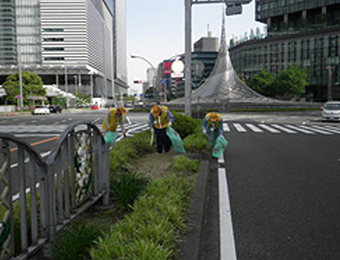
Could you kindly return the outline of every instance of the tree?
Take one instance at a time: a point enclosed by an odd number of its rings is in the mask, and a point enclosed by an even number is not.
[[[77,107],[83,107],[90,106],[92,100],[91,95],[92,94],[84,95],[82,93],[78,92],[79,93],[75,93],[76,99],[76,103]]]
[[[36,74],[27,72],[28,71],[23,71],[22,74],[22,83],[24,103],[26,105],[28,105],[28,101],[24,99],[30,96],[44,96],[46,95],[46,91],[43,87],[43,83],[41,78]],[[17,102],[17,98],[20,94],[20,92],[19,73],[17,71],[15,74],[8,76],[6,80],[3,84],[3,86],[7,94],[6,99],[11,104],[16,104]]]
[[[305,88],[308,84],[309,75],[307,70],[304,68],[302,68],[297,65],[292,65],[287,69],[283,70],[275,77],[274,86],[275,84],[276,94],[279,96],[289,96],[300,95],[305,93]]]
[[[269,72],[268,72],[265,68],[261,70],[259,74],[257,74],[250,80],[249,85],[253,90],[263,95],[273,97],[271,96],[275,96],[275,92],[276,92],[273,84],[274,82],[275,77]]]

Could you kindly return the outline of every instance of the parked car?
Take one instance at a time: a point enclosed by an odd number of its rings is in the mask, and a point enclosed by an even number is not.
[[[124,106],[127,108],[133,108],[133,104],[134,105],[132,101],[127,101]]]
[[[62,108],[60,106],[56,105],[51,105],[48,107],[50,111],[50,113],[61,113],[62,112]]]
[[[328,101],[330,102],[326,102],[322,109],[322,120],[325,121],[340,121],[340,102],[338,101]]]
[[[92,105],[91,110],[98,110],[99,109],[98,105],[94,104],[96,105]]]
[[[50,113],[50,109],[46,106],[35,106],[35,107],[32,112],[32,115],[42,115],[40,114],[49,115]]]

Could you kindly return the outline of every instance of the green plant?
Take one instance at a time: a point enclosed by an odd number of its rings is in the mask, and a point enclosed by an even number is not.
[[[195,160],[190,159],[183,155],[179,155],[174,158],[174,169],[178,172],[186,171],[187,172],[198,172],[200,164],[200,162]]]
[[[148,179],[142,177],[136,173],[124,173],[120,175],[112,177],[110,183],[110,187],[111,195],[115,201],[123,210],[128,210],[138,196],[144,189],[148,182]]]
[[[197,127],[198,121],[192,118],[185,115],[180,114],[175,112],[173,112],[175,119],[173,126],[173,127],[178,133],[181,137],[183,139],[187,136],[193,133]]]
[[[162,178],[152,181],[138,201],[136,200],[132,208],[134,210],[120,222],[116,224],[110,233],[105,237],[99,239],[95,246],[91,248],[90,252],[92,259],[123,259],[162,260],[169,259],[175,255],[175,249],[180,237],[180,233],[186,228],[186,222],[187,210],[190,196],[193,190],[193,183],[182,177],[173,174],[166,178]]]
[[[132,160],[138,156],[145,153],[152,152],[153,148],[150,145],[150,131],[144,131],[144,132],[136,134],[132,137],[128,139],[125,139],[115,144],[113,149],[110,152],[110,168],[111,172],[115,172],[120,168],[124,167]]]
[[[207,138],[204,134],[203,132],[197,132],[194,134],[192,134],[186,137],[183,141],[185,149],[189,152],[196,153],[203,152],[201,151],[208,150],[210,147],[210,145]]]
[[[64,232],[59,233],[55,241],[54,242],[53,259],[57,260],[61,260],[68,259],[68,260],[89,259],[89,253],[88,252],[91,246],[101,233],[95,226],[91,226],[80,223],[75,223],[67,227],[62,231]]]

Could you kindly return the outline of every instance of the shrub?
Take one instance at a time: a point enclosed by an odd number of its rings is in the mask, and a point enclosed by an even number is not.
[[[196,152],[201,152],[210,148],[210,146],[209,142],[207,138],[204,134],[203,132],[197,132],[194,134],[192,134],[186,137],[183,141],[185,149],[189,152],[195,153]]]
[[[191,134],[194,133],[197,128],[198,123],[199,125],[199,120],[196,120],[192,118],[185,115],[179,114],[174,112],[173,114],[175,118],[175,121],[173,125],[173,128],[178,132],[182,139]]]
[[[174,167],[177,172],[183,172],[181,171],[192,172],[198,172],[200,164],[200,162],[195,160],[190,159],[183,155],[179,155],[174,158]]]
[[[166,178],[153,180],[147,188],[145,193],[139,200],[135,202],[132,208],[133,212],[126,216],[122,221],[115,225],[111,233],[106,238],[100,238],[96,245],[89,251],[93,259],[115,259],[164,260],[169,259],[174,256],[175,249],[180,237],[180,233],[185,230],[187,224],[185,224],[190,196],[193,190],[193,183],[184,178],[173,174]]]
[[[144,189],[148,182],[148,179],[140,176],[136,173],[131,173],[127,172],[129,173],[124,173],[120,175],[112,177],[110,183],[110,191],[113,198],[122,209],[126,211],[130,208],[134,201]]]
[[[89,259],[89,250],[92,245],[96,239],[101,235],[100,231],[96,227],[83,224],[79,224],[74,223],[67,227],[62,232],[58,234],[56,239],[54,242],[53,259],[57,260],[61,260],[68,259],[68,260]]]
[[[110,152],[110,168],[111,172],[113,172],[120,168],[125,167],[128,162],[140,155],[146,153],[153,151],[153,147],[150,146],[150,131],[144,131],[144,132],[136,134],[132,137],[128,139],[125,139],[115,144],[113,149]]]

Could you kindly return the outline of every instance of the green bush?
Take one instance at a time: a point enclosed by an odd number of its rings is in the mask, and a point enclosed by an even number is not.
[[[70,226],[65,228],[62,232],[58,234],[56,239],[54,242],[53,259],[58,260],[62,260],[66,259],[71,260],[85,259],[89,259],[89,250],[92,245],[97,238],[101,235],[100,231],[96,227],[83,224],[72,223]]]
[[[198,153],[202,151],[207,150],[211,147],[207,138],[203,132],[197,132],[194,134],[192,134],[188,136],[183,140],[184,146],[188,153],[189,152],[194,153]]]
[[[133,212],[126,216],[122,221],[115,225],[110,234],[103,238],[99,239],[95,246],[91,248],[90,253],[93,259],[118,259],[161,260],[169,259],[175,255],[175,250],[180,238],[180,233],[184,231],[186,227],[185,220],[186,222],[187,210],[190,196],[193,190],[193,183],[184,178],[173,174],[166,178],[153,180],[147,188],[145,193],[139,200],[135,202],[132,208]]]
[[[129,173],[125,173],[111,177],[110,186],[111,195],[114,201],[125,211],[129,210],[134,201],[145,188],[148,182],[148,179],[143,177],[136,173],[131,173],[127,172]]]
[[[194,172],[192,173],[198,172],[200,164],[200,162],[195,160],[190,159],[187,157],[183,155],[179,155],[174,158],[174,167],[177,172],[181,172],[183,171],[190,172]]]
[[[132,160],[145,153],[153,152],[153,148],[150,144],[150,131],[144,131],[144,132],[136,134],[132,137],[127,139],[122,140],[114,145],[114,148],[110,152],[110,168],[111,172],[114,172],[120,168],[124,167]]]
[[[176,130],[183,140],[186,136],[187,136],[195,132],[195,131],[200,123],[200,120],[196,120],[192,118],[185,115],[180,114],[175,112],[173,112],[175,119],[174,123],[172,127]]]

